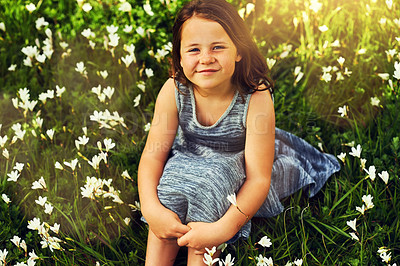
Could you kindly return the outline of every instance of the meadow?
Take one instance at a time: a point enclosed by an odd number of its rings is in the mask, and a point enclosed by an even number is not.
[[[150,125],[157,93],[168,76],[172,34],[171,30],[175,14],[186,1],[176,0],[0,0],[0,265],[144,265],[147,227],[141,220],[137,188],[137,167]],[[303,138],[317,148],[337,156],[343,169],[331,177],[316,197],[308,198],[302,190],[284,200],[285,212],[271,219],[253,218],[251,238],[224,247],[218,265],[395,265],[400,262],[400,134],[400,3],[392,0],[286,0],[229,0],[235,5],[251,31],[268,64],[276,88],[275,95],[276,126]],[[185,254],[183,249],[178,256],[176,265],[185,265]]]

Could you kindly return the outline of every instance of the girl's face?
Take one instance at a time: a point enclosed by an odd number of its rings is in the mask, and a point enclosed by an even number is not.
[[[200,89],[211,90],[219,89],[224,90],[232,88],[231,79],[235,69],[235,63],[241,61],[241,56],[238,55],[236,47],[226,32],[220,24],[212,20],[205,19],[197,16],[193,16],[182,24],[181,35],[181,48],[180,52],[181,58],[181,64],[184,73],[187,78]]]

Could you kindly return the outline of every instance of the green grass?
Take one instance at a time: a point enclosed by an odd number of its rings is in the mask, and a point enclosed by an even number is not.
[[[173,17],[184,1],[172,1],[167,5],[161,1],[150,1],[155,16],[148,15],[143,8],[145,1],[128,1],[132,6],[131,12],[120,12],[118,1],[88,1],[93,7],[90,12],[84,12],[74,0],[34,0],[37,9],[30,14],[24,7],[30,2],[0,0],[0,20],[6,27],[0,32],[0,137],[9,137],[0,151],[0,194],[6,194],[12,202],[0,201],[0,251],[7,250],[6,264],[11,265],[27,261],[29,255],[9,241],[16,235],[26,242],[29,254],[33,249],[39,257],[37,265],[116,265],[144,265],[147,229],[135,204],[137,200],[137,167],[147,134],[145,127],[151,120],[155,99],[159,89],[168,76],[168,55],[160,58],[154,56],[170,42]],[[386,246],[391,254],[391,264],[400,261],[399,155],[400,151],[399,82],[394,76],[395,62],[400,60],[400,37],[399,4],[394,1],[391,7],[383,0],[332,1],[320,0],[321,9],[315,12],[309,8],[310,1],[286,0],[256,1],[255,9],[244,18],[265,58],[278,60],[270,71],[276,85],[275,101],[276,125],[303,138],[313,145],[335,155],[347,153],[341,171],[332,176],[320,192],[310,200],[301,191],[284,200],[285,211],[276,217],[267,219],[254,218],[251,237],[228,246],[221,259],[229,253],[235,258],[235,265],[256,265],[258,256],[272,257],[275,265],[284,265],[297,259],[303,259],[303,265],[385,265],[377,252],[380,247]],[[53,55],[42,63],[33,60],[33,67],[24,66],[22,48],[39,44],[41,53],[46,37],[45,28],[52,31]],[[59,233],[47,232],[59,238],[61,250],[42,249],[42,235],[26,226],[35,216],[50,226],[61,224]],[[81,190],[88,176],[105,181],[110,179],[109,187],[103,183],[104,190],[118,195],[121,201],[99,194],[92,199],[82,197]],[[18,89],[29,88],[30,99],[39,101],[31,112],[14,108],[12,98],[21,97]],[[123,123],[114,122],[106,129],[90,118],[94,112],[107,110],[124,118]],[[104,151],[104,139],[111,139],[116,146],[107,152],[107,163],[102,160],[97,170],[87,163],[100,152],[97,142],[101,142]],[[349,155],[352,143],[362,147],[361,158],[366,159],[365,168],[376,166],[376,179],[372,182],[360,165],[360,159]],[[119,44],[114,48],[103,46],[108,25],[118,25]],[[101,102],[91,90],[99,85],[103,88],[112,87],[116,90],[111,98]],[[62,95],[42,102],[38,98],[41,93],[55,89],[57,85],[66,89]],[[120,58],[128,54],[123,46],[135,44],[135,61],[127,68]],[[17,161],[25,164],[17,182],[6,181]],[[371,194],[375,206],[361,214],[355,208],[363,204],[362,197]],[[54,209],[50,215],[44,212],[44,208],[35,203],[39,196],[46,197]],[[15,133],[12,126],[18,123],[25,132],[24,138],[11,143]],[[89,27],[96,36],[90,39],[97,44],[93,50],[81,32]],[[358,241],[351,238],[352,229],[345,222],[356,219]],[[32,190],[32,183],[42,177],[46,182],[46,189]],[[75,141],[85,134],[83,128],[87,129],[88,144],[76,148]],[[271,239],[272,247],[265,248],[256,243],[265,235]],[[87,73],[86,77],[74,70],[78,62],[84,62]],[[322,81],[323,69],[331,65],[331,81]],[[50,24],[38,30],[34,21],[42,17]],[[185,265],[186,255],[183,249],[178,256],[176,265]],[[250,1],[232,0],[239,11]],[[386,170],[390,176],[387,184],[377,175]],[[78,163],[74,171],[63,163],[77,159]],[[303,77],[295,83],[295,67],[300,67]],[[338,107],[348,107],[347,115],[343,117],[338,113]],[[133,25],[133,31],[127,34],[122,30],[127,25]],[[378,106],[371,105],[371,96],[381,100]],[[41,128],[32,121],[39,117],[44,120]],[[52,140],[46,133],[49,128],[56,131]],[[390,82],[379,77],[379,73],[388,73]],[[139,26],[146,30],[144,36],[135,31]],[[155,76],[147,76],[144,69],[152,69]],[[141,94],[139,105],[134,107],[134,99]],[[325,33],[318,30],[323,24],[329,28]],[[108,71],[108,77],[104,80],[99,72]],[[63,170],[55,169],[56,161],[63,165]],[[15,72],[7,69],[13,64],[17,64]],[[126,169],[131,178],[121,176]],[[68,48],[61,48],[62,41],[68,43]],[[388,56],[390,50],[396,51],[394,57]],[[341,57],[345,59],[342,65],[336,60]],[[8,160],[3,154],[6,148],[9,154]],[[124,218],[130,218],[129,225],[125,223]]]

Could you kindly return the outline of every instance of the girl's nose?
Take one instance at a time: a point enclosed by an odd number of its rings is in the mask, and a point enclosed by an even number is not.
[[[210,64],[215,62],[215,58],[208,52],[204,52],[200,57],[200,60],[199,60],[201,64]]]

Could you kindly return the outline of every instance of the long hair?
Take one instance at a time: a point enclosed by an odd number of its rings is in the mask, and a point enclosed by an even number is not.
[[[193,16],[197,16],[217,22],[222,26],[235,45],[238,53],[241,57],[240,61],[236,63],[235,70],[231,80],[233,85],[238,88],[241,94],[247,94],[259,90],[269,90],[273,93],[273,82],[268,76],[268,67],[263,57],[259,51],[257,46],[251,36],[247,27],[235,8],[224,0],[192,0],[183,7],[177,15],[175,21],[173,28],[173,41],[171,69],[171,74],[174,79],[187,86],[192,85],[190,81],[184,75],[182,67],[180,63],[181,59],[180,51],[181,47],[181,42],[182,24]],[[262,89],[258,89],[261,84],[266,86]]]

